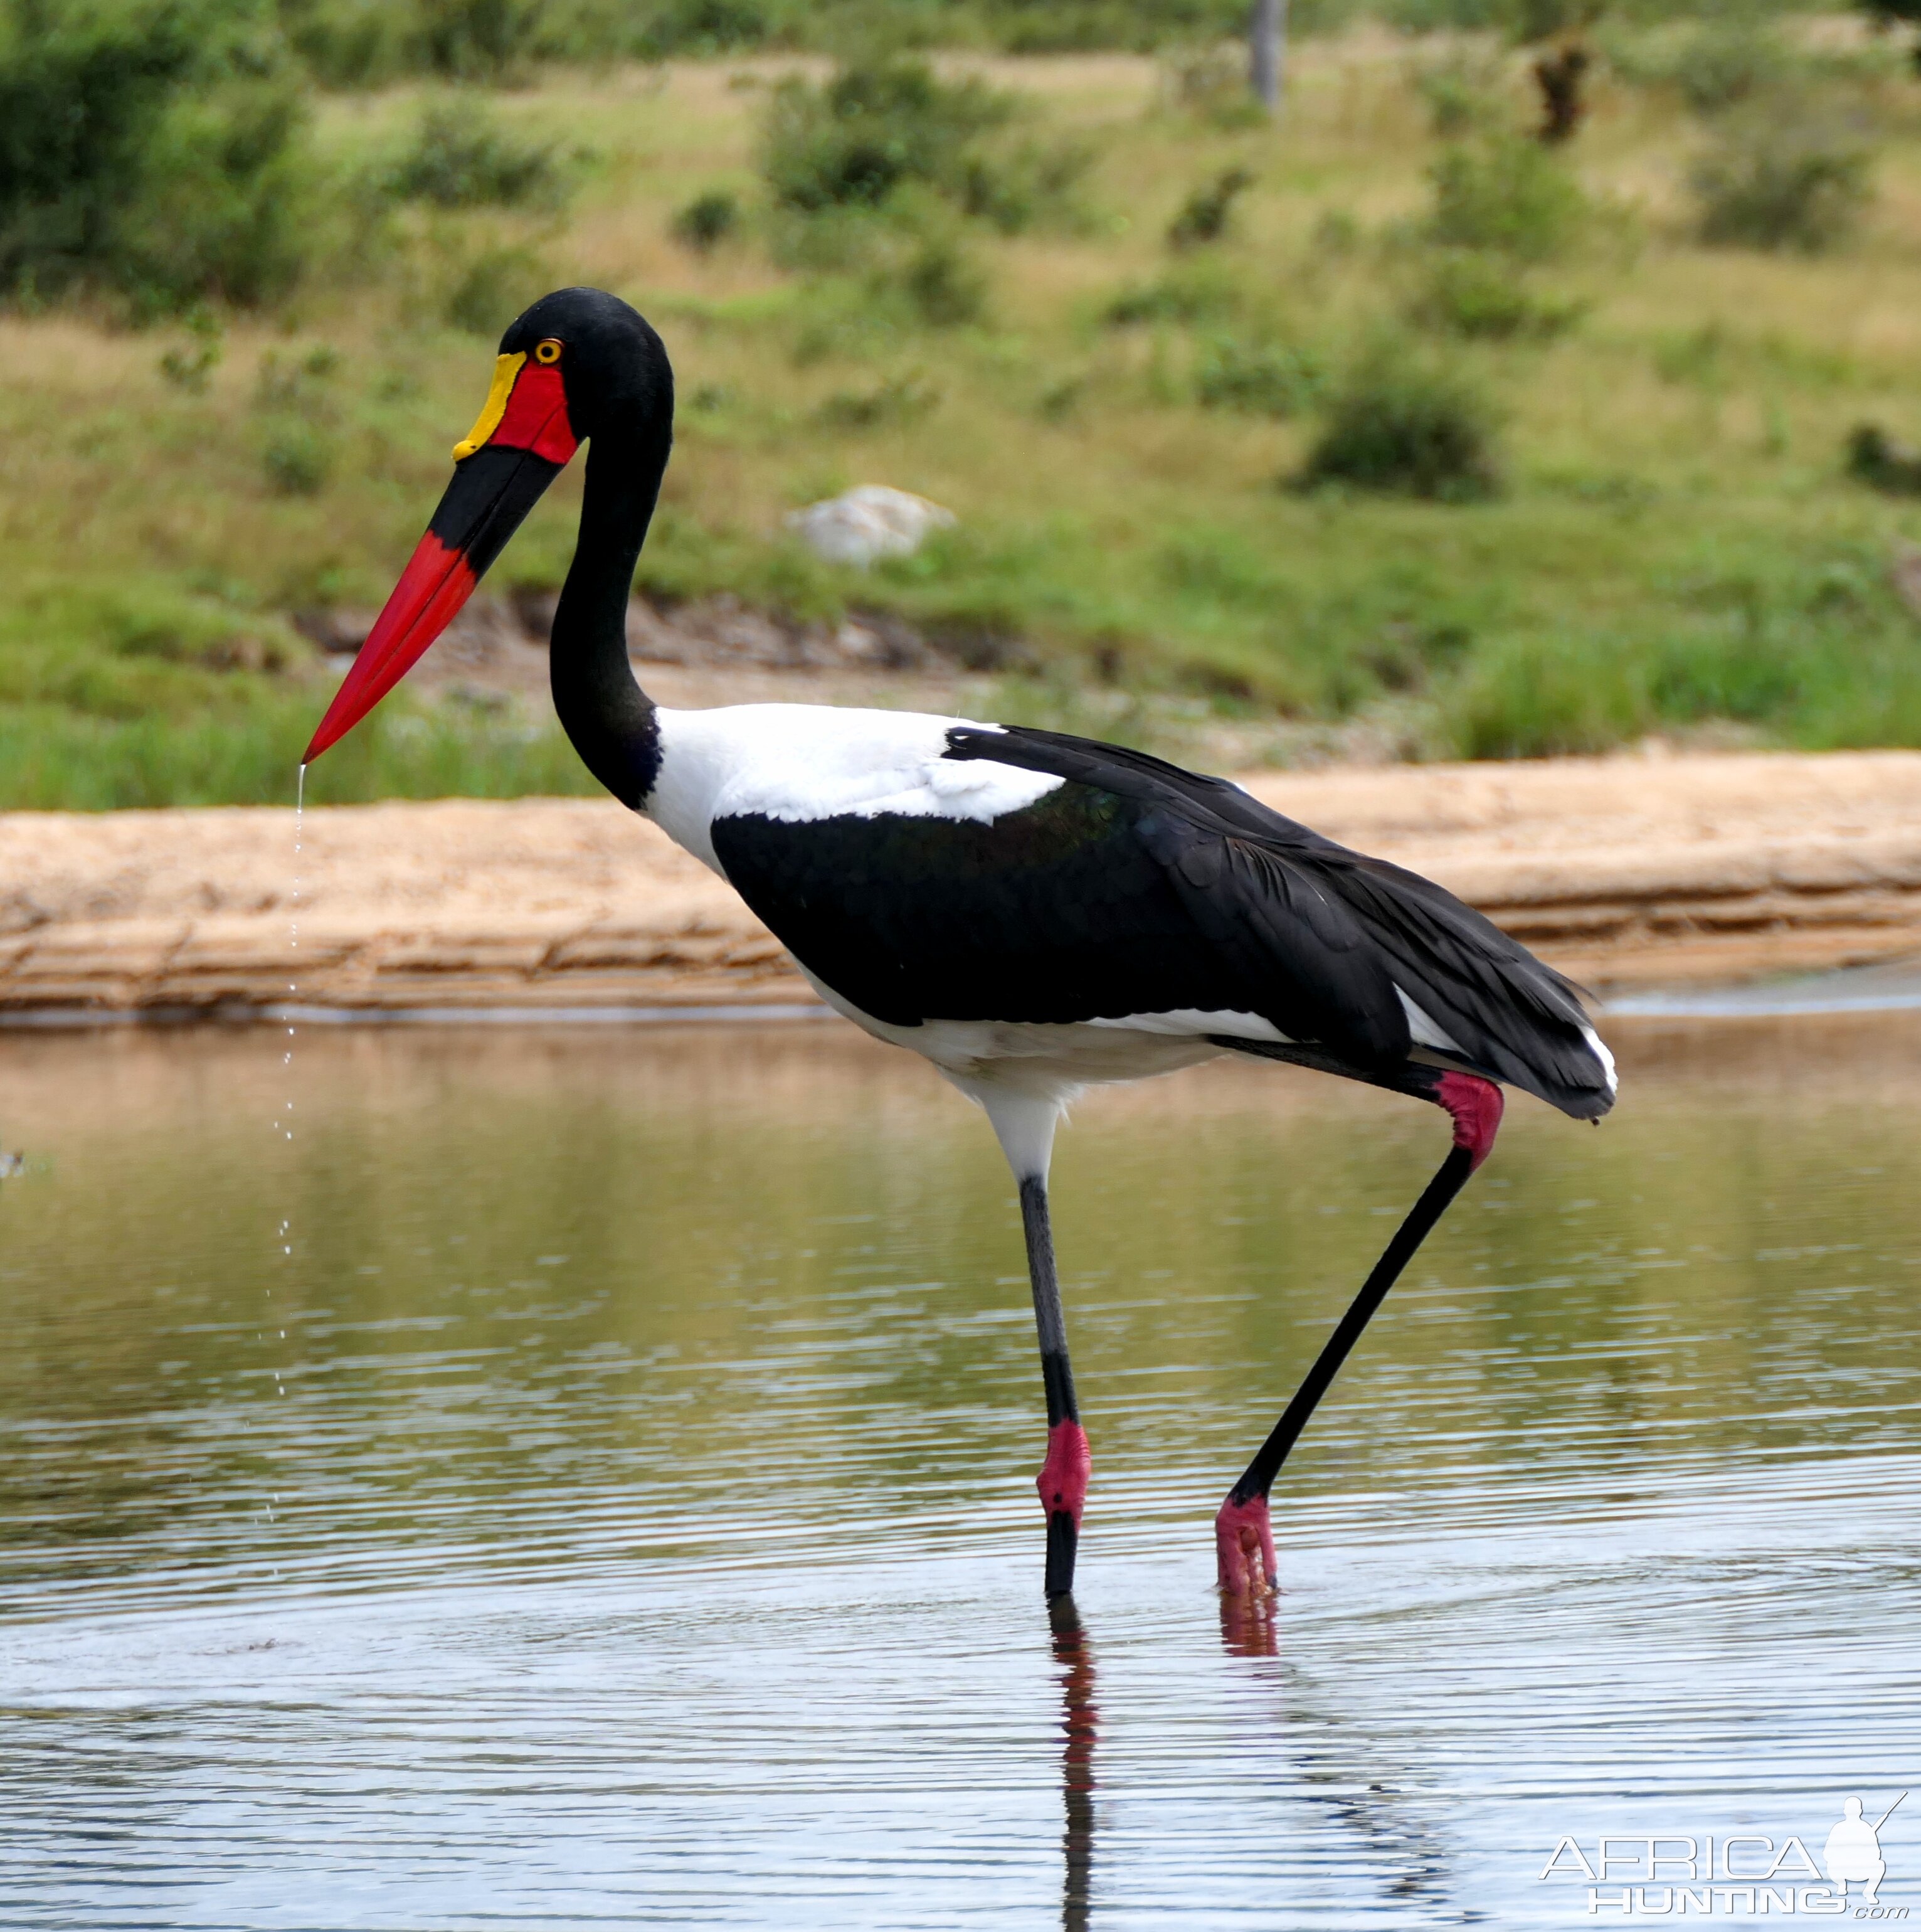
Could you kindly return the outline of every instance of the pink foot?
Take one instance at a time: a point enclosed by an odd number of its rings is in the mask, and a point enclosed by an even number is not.
[[[1278,1589],[1278,1573],[1266,1498],[1257,1496],[1237,1502],[1231,1495],[1222,1504],[1215,1522],[1218,1587],[1226,1595],[1257,1598],[1271,1594]]]
[[[1085,1432],[1077,1421],[1062,1421],[1050,1429],[1047,1454],[1035,1484],[1044,1508],[1050,1518],[1061,1512],[1070,1516],[1077,1533],[1091,1471],[1091,1455]]]

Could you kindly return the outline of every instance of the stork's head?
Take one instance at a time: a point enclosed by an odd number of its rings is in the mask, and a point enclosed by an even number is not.
[[[502,335],[487,400],[471,431],[452,449],[456,471],[420,542],[305,752],[310,763],[369,713],[443,632],[523,520],[583,441],[593,440],[601,462],[630,452],[641,463],[663,461],[672,423],[672,376],[664,350],[652,327],[626,302],[599,290],[573,287],[546,296],[524,312]]]

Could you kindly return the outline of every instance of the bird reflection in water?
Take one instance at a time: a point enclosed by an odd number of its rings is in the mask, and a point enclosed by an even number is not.
[[[1222,1646],[1229,1656],[1272,1666],[1249,1675],[1248,1682],[1269,1687],[1279,1695],[1272,1714],[1281,1736],[1297,1738],[1290,1751],[1305,1790],[1325,1791],[1325,1814],[1353,1844],[1365,1849],[1362,1865],[1379,1876],[1370,1880],[1387,1906],[1414,1902],[1458,1904],[1459,1879],[1453,1853],[1416,1792],[1408,1788],[1404,1768],[1383,1755],[1381,1739],[1371,1726],[1357,1723],[1297,1664],[1282,1660],[1278,1643],[1278,1596],[1251,1597],[1223,1592],[1219,1604]]]
[[[1060,1671],[1063,1748],[1062,1767],[1064,1810],[1062,1932],[1085,1932],[1089,1924],[1089,1892],[1095,1831],[1093,1755],[1098,1735],[1098,1714],[1095,1702],[1095,1674],[1092,1654],[1072,1597],[1063,1594],[1049,1601],[1053,1654]]]
[[[1223,1646],[1230,1655],[1248,1658],[1273,1658],[1278,1655],[1277,1623],[1278,1597],[1252,1596],[1223,1592],[1218,1599]]]

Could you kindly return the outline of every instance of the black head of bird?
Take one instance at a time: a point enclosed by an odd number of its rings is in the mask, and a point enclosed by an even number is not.
[[[456,471],[409,563],[307,748],[303,762],[310,762],[363,720],[444,632],[531,510],[585,441],[592,444],[577,560],[556,621],[555,638],[588,637],[610,614],[620,631],[631,578],[667,459],[673,429],[673,377],[667,354],[655,332],[629,304],[603,291],[576,287],[550,293],[526,310],[502,334],[488,398],[472,430],[453,449]]]

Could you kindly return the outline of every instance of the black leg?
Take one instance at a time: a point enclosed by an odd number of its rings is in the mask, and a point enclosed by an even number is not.
[[[1473,1076],[1449,1073],[1424,1096],[1446,1108],[1455,1120],[1455,1143],[1387,1246],[1274,1428],[1224,1501],[1215,1520],[1219,1587],[1233,1596],[1263,1594],[1276,1585],[1275,1562],[1268,1508],[1269,1492],[1287,1456],[1367,1325],[1413,1256],[1491,1148],[1502,1111],[1499,1089]]]
[[[1089,1452],[1079,1418],[1057,1280],[1044,1178],[1030,1175],[1020,1182],[1020,1195],[1036,1322],[1049,1429],[1049,1450],[1037,1484],[1048,1520],[1044,1590],[1050,1598],[1065,1596],[1072,1588],[1080,1519],[1090,1468]]]

